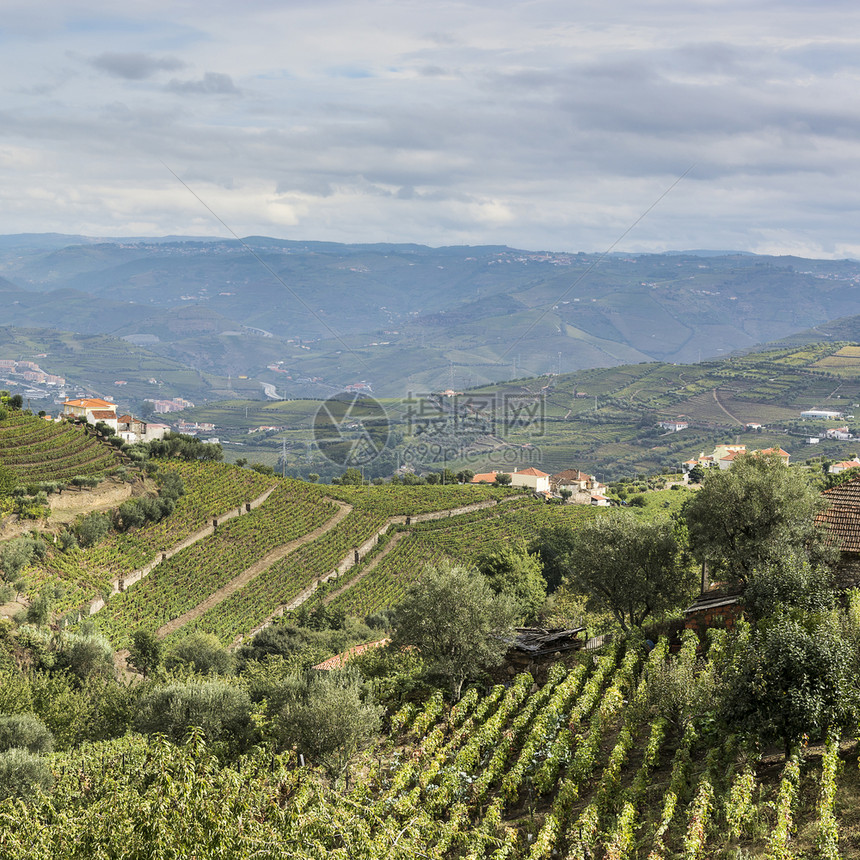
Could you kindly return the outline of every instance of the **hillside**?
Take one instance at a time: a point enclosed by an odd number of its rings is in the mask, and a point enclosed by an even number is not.
[[[758,753],[748,737],[713,735],[692,720],[685,729],[649,709],[656,668],[666,657],[668,643],[662,639],[648,657],[638,648],[609,647],[602,654],[557,662],[540,686],[525,672],[484,692],[473,688],[452,708],[437,694],[422,703],[387,710],[386,729],[353,767],[353,782],[327,781],[289,751],[276,756],[267,748],[254,748],[232,764],[219,761],[200,731],[182,746],[130,733],[117,739],[89,743],[48,757],[58,777],[52,795],[10,805],[0,820],[0,841],[9,860],[48,860],[60,851],[71,860],[82,860],[98,850],[108,856],[166,856],[193,848],[198,858],[263,856],[409,858],[417,856],[545,860],[558,855],[572,858],[723,857],[857,857],[857,758],[854,738],[832,741],[788,758]],[[695,670],[696,684],[707,685],[725,641],[717,636],[707,657]],[[695,642],[688,639],[671,664],[689,667],[696,665]]]
[[[83,429],[69,424],[57,424],[32,416],[10,410],[0,421],[0,466],[11,470],[23,484],[44,481],[67,481],[76,476],[102,475],[122,464],[123,459],[116,450]]]
[[[128,337],[163,357],[220,377],[245,378],[269,384],[286,397],[321,397],[364,379],[382,396],[400,396],[407,390],[472,387],[513,377],[645,361],[688,362],[749,348],[858,312],[856,287],[860,264],[850,261],[823,261],[723,253],[644,255],[537,252],[495,246],[435,248],[413,245],[344,245],[251,237],[243,242],[216,240],[88,240],[57,247],[62,237],[13,237],[0,245],[6,325]]]
[[[0,618],[0,729],[18,715],[38,714],[56,738],[58,752],[45,754],[53,790],[19,801],[0,800],[0,845],[10,858],[122,856],[168,851],[181,832],[194,841],[196,856],[275,856],[301,845],[300,856],[436,857],[440,860],[587,858],[757,857],[796,856],[859,856],[857,741],[848,729],[788,750],[760,745],[753,731],[727,732],[715,690],[725,690],[750,629],[711,631],[704,641],[672,620],[657,634],[592,638],[582,649],[516,657],[474,682],[453,705],[416,673],[414,652],[371,650],[355,661],[366,681],[347,671],[342,682],[305,672],[328,643],[382,633],[344,615],[384,617],[429,565],[451,560],[467,565],[488,551],[530,540],[547,527],[579,527],[607,513],[589,506],[549,505],[515,488],[460,485],[325,485],[282,479],[223,463],[151,458],[149,481],[183,485],[175,505],[161,521],[105,535],[88,548],[47,539],[42,556],[25,569],[31,608],[47,593],[54,595],[53,617],[17,628]],[[77,676],[96,659],[92,649],[138,647],[133,634],[144,633],[173,655],[186,645],[236,649],[273,622],[268,644],[301,634],[311,638],[305,650],[232,658],[222,650],[225,674],[181,665],[128,685],[99,673]],[[307,742],[284,745],[286,721],[297,713],[292,697],[318,684],[334,696],[316,718],[318,730],[337,722],[344,708],[373,707],[372,729],[342,762],[313,755]],[[682,488],[657,494],[635,513],[646,521],[664,520],[697,490]],[[856,596],[847,611],[833,608],[831,621],[849,637],[857,628]],[[383,695],[385,707],[363,704],[356,685],[365,683],[363,696]],[[82,646],[70,669],[62,662],[63,647]],[[341,628],[313,627],[310,619],[341,618]],[[173,714],[182,727],[153,738]],[[187,741],[188,720],[207,720]],[[186,694],[196,698],[187,713],[176,703]],[[761,378],[745,363],[754,391]],[[217,846],[202,843],[217,832]],[[820,363],[824,351],[806,357]]]
[[[364,468],[366,477],[385,476],[401,465],[433,470],[468,468],[476,472],[520,466],[536,466],[550,473],[578,467],[607,480],[633,474],[678,471],[680,463],[721,442],[736,441],[751,448],[782,447],[797,461],[818,455],[840,460],[856,450],[857,442],[826,439],[810,447],[806,438],[845,421],[860,435],[855,419],[832,422],[800,420],[800,412],[816,407],[852,415],[860,402],[860,349],[837,341],[757,352],[689,365],[650,362],[527,379],[467,390],[455,397],[430,397],[416,389],[411,399],[381,398],[391,430],[387,448]],[[239,400],[208,404],[182,414],[186,420],[212,422],[231,459],[243,458],[279,466],[285,451],[287,472],[301,476],[313,472],[328,478],[344,470],[323,457],[314,442],[313,424],[320,402],[296,400],[266,403]],[[674,434],[656,426],[663,420],[688,421],[689,427]],[[514,417],[513,409],[531,410],[534,417],[527,425]]]

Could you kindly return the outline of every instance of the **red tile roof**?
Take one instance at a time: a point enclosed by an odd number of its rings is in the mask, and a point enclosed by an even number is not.
[[[822,494],[829,503],[829,507],[817,517],[817,521],[826,525],[831,533],[839,542],[841,549],[846,552],[860,552],[860,477],[856,477],[826,491]]]
[[[471,483],[494,483],[496,478],[496,472],[477,474],[472,478]]]
[[[93,410],[91,414],[93,419],[97,421],[116,420],[116,414],[114,411],[106,410]]]
[[[543,477],[549,477],[548,473],[546,473],[533,467],[528,467],[530,468],[519,470],[517,474],[530,476]]]
[[[327,671],[342,668],[349,659],[371,649],[383,646],[389,643],[390,639],[386,638],[378,641],[367,643],[353,647],[318,664],[313,667],[314,669]]]
[[[99,398],[82,398],[65,401],[64,405],[80,408],[93,409],[115,408],[116,404]]]
[[[578,470],[572,469],[568,469],[552,475],[551,480],[556,483],[567,481],[574,481],[578,482],[590,480],[590,476]]]

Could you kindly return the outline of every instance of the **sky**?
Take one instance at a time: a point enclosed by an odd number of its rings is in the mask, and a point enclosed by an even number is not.
[[[111,0],[4,0],[0,44],[0,233],[57,232],[99,236],[263,236],[344,242],[412,242],[434,246],[500,244],[531,250],[604,252],[722,249],[831,258],[860,257],[860,9],[854,2],[781,0],[522,0],[420,0],[242,0],[158,0],[121,4]]]

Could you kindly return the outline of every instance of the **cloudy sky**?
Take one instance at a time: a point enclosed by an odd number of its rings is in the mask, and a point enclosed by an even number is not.
[[[860,256],[860,6],[854,2],[782,0],[522,0],[390,0],[156,0],[121,4],[104,0],[4,0],[0,37],[0,233],[51,231],[92,235],[230,235],[185,184],[234,232],[296,239],[509,245],[522,248],[579,251],[715,248],[828,257]]]

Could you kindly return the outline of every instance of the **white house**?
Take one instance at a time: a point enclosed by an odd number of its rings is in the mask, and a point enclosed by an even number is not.
[[[828,474],[839,474],[847,470],[860,467],[860,460],[854,459],[832,464],[828,470]]]
[[[102,422],[116,431],[118,427],[118,421],[116,411],[116,404],[99,398],[82,398],[64,401],[63,415],[69,417],[84,418],[92,424]]]
[[[117,434],[125,441],[130,443],[141,442],[148,442],[163,439],[165,434],[169,432],[169,427],[164,424],[146,422],[126,413],[118,418]]]
[[[550,475],[532,467],[520,470],[515,469],[511,476],[511,485],[527,487],[537,492],[550,491]]]
[[[658,426],[668,431],[674,432],[678,432],[689,427],[689,423],[682,421],[660,421]]]

